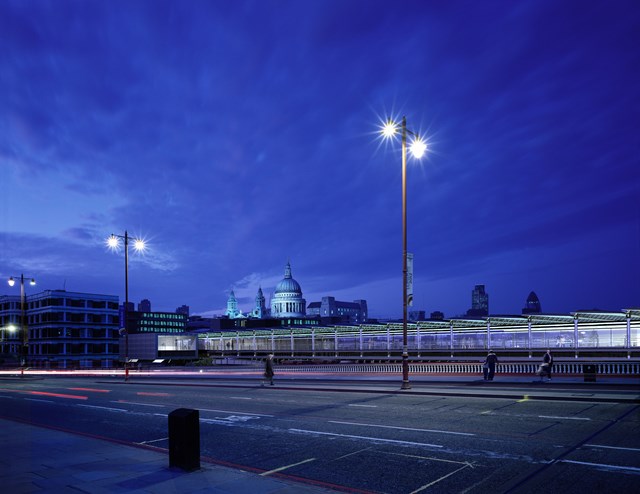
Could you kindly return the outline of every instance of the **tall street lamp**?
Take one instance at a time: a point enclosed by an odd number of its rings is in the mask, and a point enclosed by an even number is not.
[[[411,135],[413,139],[410,145],[410,151],[415,158],[420,158],[424,155],[427,146],[424,140],[417,134],[407,129],[406,122],[404,115],[400,124],[391,119],[386,122],[381,131],[384,138],[390,139],[395,137],[399,131],[401,135],[402,165],[402,224],[403,246],[403,338],[402,361],[402,382],[401,389],[412,389],[409,380],[408,347],[407,324],[407,225],[406,184],[406,166],[407,134]]]
[[[107,240],[108,246],[113,250],[119,250],[121,238],[124,242],[125,276],[125,300],[123,314],[123,324],[121,328],[121,332],[124,332],[125,340],[125,360],[124,364],[125,372],[125,381],[128,381],[129,373],[129,359],[128,324],[128,306],[129,302],[128,289],[128,248],[130,238],[126,230],[123,235],[112,234]],[[145,248],[145,242],[141,239],[134,239],[134,249],[139,252],[143,251]]]
[[[22,332],[21,364],[24,371],[24,368],[28,355],[28,344],[29,340],[27,323],[26,320],[26,312],[25,279],[24,273],[19,276],[20,286],[20,328]],[[12,287],[15,285],[17,276],[15,277],[11,276],[8,280],[8,284]],[[29,283],[32,287],[37,284],[34,278],[30,278]]]

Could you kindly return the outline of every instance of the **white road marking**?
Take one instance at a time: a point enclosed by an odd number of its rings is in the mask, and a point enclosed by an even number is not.
[[[246,422],[250,420],[256,420],[260,418],[256,416],[238,415],[232,415],[227,417],[216,417],[212,419],[204,418],[199,419],[201,422],[210,423],[223,423],[225,424],[241,422],[241,423]]]
[[[115,403],[116,404],[120,403],[137,405],[144,406],[155,407],[164,408],[165,406],[166,405],[155,404],[141,403],[137,402],[123,401],[111,401],[111,403]]]
[[[411,492],[411,494],[415,494],[417,493],[425,490],[437,483],[449,477],[466,468],[472,468],[474,467],[470,464],[465,464],[465,465],[453,471],[448,474],[443,476],[436,480],[417,489]]]
[[[460,461],[450,460],[433,457],[428,457],[419,455],[415,455],[399,453],[384,451],[378,452],[389,455],[403,456],[411,458],[424,459],[442,462],[446,463],[450,463],[474,467],[473,463],[466,461]]]
[[[115,408],[99,406],[82,404],[78,404],[77,406],[91,408],[121,412],[128,412],[128,410],[119,408]]]
[[[438,448],[442,448],[442,445],[438,445],[427,443],[421,443],[409,441],[405,441],[388,439],[364,436],[332,433],[299,429],[292,428],[287,430],[291,432],[295,432],[308,434],[325,435],[329,436],[346,438],[351,439],[362,439],[377,442],[399,444],[411,445],[416,446],[422,446]]]
[[[366,451],[371,449],[371,447],[367,447],[351,453],[349,453],[337,458],[335,458],[335,460],[339,460],[356,454]]]
[[[588,421],[592,420],[590,418],[580,417],[572,417],[552,416],[547,416],[539,415],[538,418],[556,419],[563,420],[579,420]]]
[[[304,460],[300,462],[281,467],[265,472],[261,473],[260,476],[265,476],[285,470],[299,465],[313,461],[315,461],[315,458],[309,458],[311,459]]]
[[[372,408],[376,408],[379,406],[375,405],[371,405],[357,404],[348,404],[349,407],[361,407]]]
[[[232,396],[228,398],[234,399],[245,400],[253,400],[253,398],[247,397],[242,397]]]
[[[137,443],[142,445],[144,444],[148,444],[156,442],[164,441],[169,439],[167,436],[166,438],[162,438],[154,440],[144,441]]]
[[[599,445],[591,444],[586,444],[583,446],[595,448],[612,449],[618,450],[633,451],[640,452],[640,448],[617,447],[611,446]]]
[[[25,401],[30,401],[48,403],[53,403],[53,401],[52,400],[38,399],[28,398],[24,398]]]
[[[273,415],[248,412],[231,411],[227,410],[213,409],[200,409],[200,411],[205,411],[219,413],[224,413],[242,415],[252,415],[266,417],[274,417]]]
[[[434,433],[438,433],[455,435],[472,436],[476,435],[472,433],[467,433],[448,431],[416,428],[412,428],[395,426],[381,425],[375,424],[359,423],[339,421],[328,421],[332,423],[347,425],[353,425],[371,427],[386,428],[391,429],[411,431],[427,432]]]
[[[636,473],[640,472],[640,468],[635,467],[614,465],[602,464],[586,462],[567,460],[559,460],[562,462],[582,465],[589,466],[611,470],[620,471],[627,471]]]

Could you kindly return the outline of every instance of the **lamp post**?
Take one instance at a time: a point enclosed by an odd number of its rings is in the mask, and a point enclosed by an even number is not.
[[[22,373],[24,372],[24,368],[28,355],[28,346],[29,340],[28,333],[28,329],[26,321],[26,310],[25,303],[26,299],[25,292],[25,277],[22,273],[19,278],[20,284],[20,328],[22,332],[21,364],[22,368]],[[12,287],[15,285],[17,276],[15,277],[11,276],[8,280],[8,284]],[[29,284],[32,286],[36,285],[35,278],[30,278]]]
[[[122,239],[124,243],[125,275],[125,300],[123,312],[123,325],[120,330],[124,332],[125,340],[125,360],[124,364],[125,372],[125,381],[128,381],[129,373],[129,368],[128,364],[129,360],[129,352],[128,329],[127,325],[128,319],[128,306],[129,302],[128,289],[128,249],[130,237],[125,229],[124,235],[111,234],[107,241],[109,247],[114,250],[118,250],[120,245],[120,239]],[[135,250],[140,252],[145,249],[145,242],[141,239],[134,239],[134,246]]]
[[[401,139],[402,165],[402,227],[403,259],[402,263],[403,277],[403,336],[402,359],[402,382],[401,389],[412,389],[409,380],[408,349],[407,322],[407,211],[406,174],[407,134],[410,134],[413,138],[410,149],[414,157],[421,158],[424,154],[426,150],[426,144],[422,138],[417,134],[408,129],[406,125],[406,117],[403,116],[400,125],[391,118],[386,122],[381,131],[383,136],[388,139],[393,138],[398,132],[398,127],[400,127]]]

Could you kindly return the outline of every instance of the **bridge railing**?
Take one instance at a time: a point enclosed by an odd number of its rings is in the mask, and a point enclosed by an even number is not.
[[[575,376],[584,374],[584,364],[592,364],[596,366],[596,374],[604,376],[617,376],[636,377],[640,376],[640,362],[583,362],[558,362],[553,365],[553,376]],[[358,374],[363,373],[380,373],[384,374],[391,373],[402,373],[401,364],[385,363],[375,364],[330,364],[308,365],[278,365],[278,372],[284,372],[288,371],[299,373],[309,372]],[[476,375],[482,375],[482,363],[462,362],[434,362],[430,363],[409,363],[409,372],[413,374]],[[500,374],[517,375],[536,375],[540,362],[507,362],[498,364],[496,372]]]

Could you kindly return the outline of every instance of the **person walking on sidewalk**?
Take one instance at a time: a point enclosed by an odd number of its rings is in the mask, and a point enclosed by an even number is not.
[[[550,382],[551,376],[553,364],[553,357],[549,349],[544,354],[542,363],[539,369],[539,374],[542,382],[545,374]]]
[[[271,386],[275,385],[274,384],[273,380],[274,376],[273,359],[274,355],[273,354],[269,354],[266,359],[265,364],[264,378],[269,381]]]
[[[487,356],[483,365],[484,380],[493,381],[498,361],[497,355],[491,350],[490,350]]]

